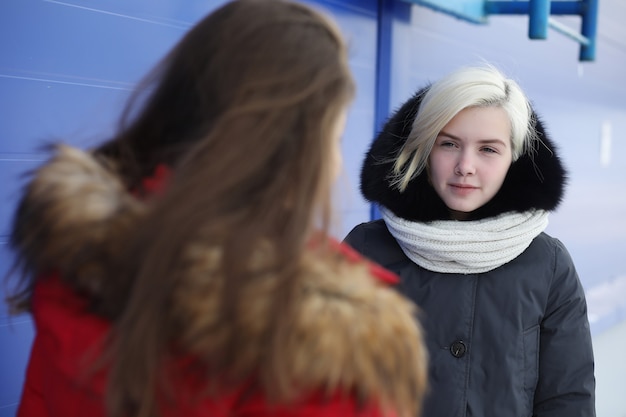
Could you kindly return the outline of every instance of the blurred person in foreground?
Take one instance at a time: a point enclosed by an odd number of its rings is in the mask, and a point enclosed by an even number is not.
[[[283,0],[241,0],[225,4],[193,27],[158,67],[137,94],[119,133],[94,151],[83,151],[60,143],[52,148],[50,160],[37,169],[23,191],[10,237],[21,279],[9,302],[14,312],[31,311],[36,331],[18,416],[136,416],[417,416],[425,386],[426,358],[412,304],[390,288],[398,278],[329,238],[331,186],[341,167],[340,139],[354,88],[343,38],[333,21],[308,7]]]

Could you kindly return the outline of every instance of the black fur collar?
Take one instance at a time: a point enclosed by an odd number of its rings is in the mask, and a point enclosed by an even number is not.
[[[449,211],[429,183],[425,171],[410,182],[406,190],[402,193],[389,185],[389,177],[393,167],[393,158],[406,140],[424,94],[428,86],[419,91],[393,114],[375,140],[367,153],[361,172],[361,192],[368,201],[384,206],[400,217],[408,220],[421,222],[449,219]],[[471,216],[472,220],[482,219],[511,211],[523,212],[532,209],[554,210],[562,200],[567,179],[567,174],[558,156],[554,145],[548,137],[543,125],[536,115],[537,120],[536,129],[541,142],[534,145],[535,151],[533,155],[526,153],[511,165],[502,187],[490,202],[473,212]]]

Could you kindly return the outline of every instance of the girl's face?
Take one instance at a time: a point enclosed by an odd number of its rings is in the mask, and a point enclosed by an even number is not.
[[[511,126],[506,112],[500,107],[470,107],[459,112],[439,133],[429,157],[429,178],[434,189],[450,210],[452,219],[462,220],[467,218],[469,213],[479,208],[492,199],[501,187],[512,161],[511,142],[510,138]]]

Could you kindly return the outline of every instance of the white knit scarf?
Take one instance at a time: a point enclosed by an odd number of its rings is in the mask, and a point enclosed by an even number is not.
[[[473,221],[458,221],[452,220],[434,221],[426,223],[409,221],[396,216],[386,208],[381,207],[382,216],[388,228],[408,258],[425,269],[437,272],[470,274],[490,271],[512,260],[522,253],[530,244],[548,225],[548,212],[541,210],[533,210],[521,213],[510,212],[486,219]]]

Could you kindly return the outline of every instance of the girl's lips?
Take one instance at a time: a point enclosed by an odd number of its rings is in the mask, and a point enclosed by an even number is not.
[[[465,189],[477,189],[478,187],[466,184],[450,184],[450,186],[454,188]]]
[[[452,192],[458,195],[467,195],[478,189],[479,188],[471,185],[463,184],[450,184],[450,189],[451,187]]]

